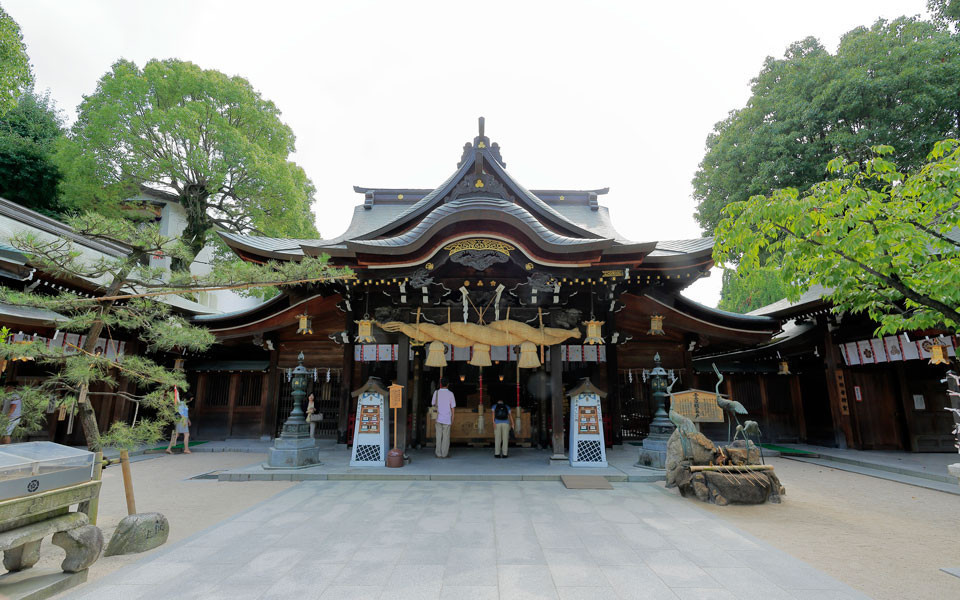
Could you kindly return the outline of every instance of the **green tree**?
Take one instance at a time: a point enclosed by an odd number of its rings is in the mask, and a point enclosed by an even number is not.
[[[781,281],[776,270],[768,268],[754,269],[745,275],[730,269],[723,270],[723,284],[718,308],[735,313],[746,313],[756,308],[770,304],[784,298],[787,294],[787,290]]]
[[[20,29],[17,23],[0,7],[0,115],[13,108],[22,92],[29,88],[33,81],[33,76]]]
[[[318,285],[349,275],[349,271],[330,268],[325,257],[287,263],[254,264],[240,261],[222,265],[207,277],[198,278],[184,272],[170,274],[168,282],[162,269],[147,266],[149,256],[160,253],[189,262],[189,249],[179,240],[161,236],[158,225],[128,218],[112,219],[93,212],[68,219],[74,231],[87,238],[113,242],[130,249],[121,257],[88,258],[68,240],[44,238],[32,233],[19,234],[7,242],[28,255],[33,266],[58,277],[98,282],[104,291],[101,297],[88,298],[65,292],[53,295],[0,287],[0,302],[52,310],[68,318],[58,324],[59,330],[86,334],[86,340],[82,347],[54,347],[36,340],[10,344],[0,330],[0,360],[27,357],[50,368],[48,376],[37,385],[19,389],[26,414],[34,415],[60,407],[78,414],[89,448],[95,451],[104,446],[155,442],[175,416],[172,395],[173,388],[187,389],[184,373],[165,368],[153,358],[164,353],[207,350],[214,342],[214,336],[203,327],[194,326],[159,299],[164,296],[189,294],[208,289],[297,285],[310,281]],[[106,392],[134,402],[156,416],[139,419],[135,424],[117,423],[104,435],[100,433],[92,404],[85,400],[93,383],[102,382],[114,387],[121,374],[138,385],[137,393]],[[95,351],[97,339],[122,333],[138,338],[147,351],[142,355],[129,355],[120,360]],[[25,426],[38,422],[32,417]]]
[[[706,153],[693,180],[697,222],[710,234],[715,230],[725,205],[789,186],[803,192],[825,177],[824,167],[832,157],[841,156],[854,163],[869,159],[871,146],[883,144],[896,147],[895,161],[907,169],[920,166],[936,140],[960,136],[960,38],[941,26],[915,18],[901,18],[888,22],[880,19],[871,27],[858,27],[844,35],[836,53],[832,55],[812,36],[789,46],[783,59],[767,58],[759,74],[752,81],[752,95],[744,107],[731,112],[707,138]],[[756,296],[756,301],[741,308],[748,311],[771,299],[744,289],[727,292],[728,296]],[[743,279],[728,278],[727,286],[745,286]]]
[[[805,192],[789,188],[730,204],[717,228],[716,261],[735,262],[737,273],[747,277],[761,268],[776,269],[790,299],[795,300],[814,283],[834,290],[827,296],[836,310],[868,314],[878,325],[877,334],[933,328],[960,331],[960,141],[948,140],[936,143],[927,163],[909,175],[898,170],[891,157],[897,155],[891,146],[874,147],[875,156],[859,164],[841,157],[830,161],[827,171],[836,177],[815,185]]]
[[[65,174],[64,193],[100,210],[108,200],[116,202],[141,185],[175,194],[186,211],[188,224],[181,238],[195,256],[206,243],[214,227],[233,232],[254,232],[269,236],[317,237],[311,206],[315,189],[303,170],[289,159],[295,140],[292,130],[280,120],[280,110],[242,78],[200,68],[193,63],[170,59],[149,61],[141,70],[132,62],[120,59],[99,81],[96,91],[81,102],[70,139],[58,155]]]
[[[49,216],[55,216],[67,212],[71,207],[63,201],[58,192],[61,174],[53,159],[57,144],[64,134],[63,119],[48,92],[41,95],[30,90],[21,95],[15,107],[0,118],[0,196]]]

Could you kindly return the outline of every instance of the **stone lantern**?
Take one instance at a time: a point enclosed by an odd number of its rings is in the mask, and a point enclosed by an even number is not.
[[[658,352],[654,358],[655,367],[651,370],[644,370],[644,378],[650,380],[650,387],[656,406],[654,417],[650,425],[650,433],[643,441],[639,456],[638,466],[642,466],[665,469],[667,443],[675,427],[670,420],[665,408],[668,391],[671,387],[667,371],[661,365],[661,360]]]
[[[304,356],[302,352],[298,355],[298,366],[290,373],[291,395],[293,399],[293,407],[290,414],[283,425],[280,437],[276,438],[274,447],[270,449],[268,461],[264,468],[278,469],[285,468],[303,468],[319,464],[319,448],[316,443],[309,435],[309,425],[306,420],[302,405],[307,389],[309,372],[303,365]]]

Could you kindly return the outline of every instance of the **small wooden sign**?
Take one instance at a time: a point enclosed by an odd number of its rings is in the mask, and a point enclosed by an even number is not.
[[[396,384],[392,384],[389,388],[389,408],[394,409],[402,408],[402,404],[403,386]]]
[[[712,392],[694,389],[678,392],[670,395],[671,401],[670,409],[690,419],[694,422],[724,422],[724,413],[717,403],[717,395]]]

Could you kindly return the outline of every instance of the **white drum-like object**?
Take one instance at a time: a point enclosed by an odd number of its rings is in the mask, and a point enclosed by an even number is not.
[[[574,467],[607,467],[601,407],[601,397],[596,389],[588,381],[588,385],[580,385],[570,396],[570,442],[569,457],[570,465]]]
[[[350,466],[385,466],[390,423],[385,394],[378,393],[374,388],[369,387],[358,396],[355,426]]]

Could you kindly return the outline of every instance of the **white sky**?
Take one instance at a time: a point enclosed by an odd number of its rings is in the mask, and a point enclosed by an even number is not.
[[[925,0],[853,0],[665,2],[497,2],[363,2],[133,1],[2,0],[1,5],[21,26],[40,90],[47,88],[72,122],[82,95],[91,93],[99,79],[120,56],[142,65],[149,59],[174,57],[244,77],[279,106],[298,139],[296,158],[318,188],[316,211],[320,234],[329,238],[346,230],[354,205],[362,201],[351,186],[435,188],[453,172],[464,143],[475,137],[477,116],[486,116],[486,134],[499,143],[509,171],[528,189],[611,187],[601,202],[609,206],[617,228],[625,237],[639,241],[699,237],[690,183],[713,125],[749,98],[749,83],[768,55],[780,57],[790,43],[813,34],[833,52],[843,32],[877,19],[925,12]],[[687,295],[712,307],[719,299],[720,277],[716,274],[689,287]]]

